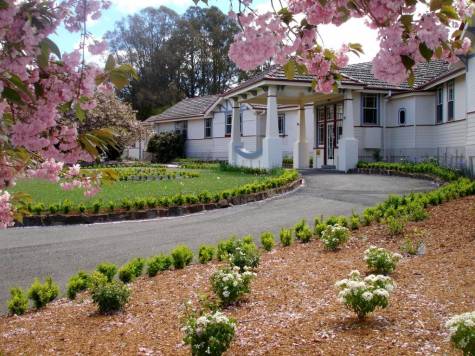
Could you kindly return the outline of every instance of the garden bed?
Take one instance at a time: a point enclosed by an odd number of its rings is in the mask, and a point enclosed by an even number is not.
[[[373,244],[396,251],[404,244],[404,237],[390,237],[385,225],[374,225],[357,230],[348,245],[338,252],[325,252],[320,242],[314,240],[308,244],[296,244],[263,255],[251,293],[240,305],[225,310],[226,314],[235,317],[238,323],[236,337],[228,351],[229,355],[349,354],[362,355],[425,355],[444,354],[457,355],[447,340],[448,334],[444,324],[452,315],[475,310],[475,197],[467,197],[429,208],[429,218],[421,222],[407,224],[406,235],[418,229],[417,236],[425,242],[425,253],[420,256],[405,256],[392,276],[397,284],[387,309],[377,311],[364,322],[358,322],[353,313],[345,309],[338,301],[334,283],[345,277],[351,269],[367,270],[362,259],[364,250]],[[109,316],[99,316],[88,295],[81,295],[76,303],[64,299],[47,306],[44,310],[19,317],[0,317],[0,350],[7,355],[26,354],[144,354],[189,355],[189,348],[182,343],[182,320],[185,302],[190,299],[195,303],[201,294],[209,291],[209,278],[218,266],[218,262],[206,265],[194,265],[178,271],[166,271],[153,278],[140,278],[132,286],[132,297],[124,312]]]

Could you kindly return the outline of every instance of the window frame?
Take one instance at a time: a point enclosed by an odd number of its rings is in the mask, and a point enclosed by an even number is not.
[[[398,111],[398,122],[399,126],[406,126],[407,122],[407,112],[406,108],[400,108]],[[404,114],[404,122],[401,122],[401,114]]]
[[[455,118],[455,84],[454,80],[450,80],[447,84],[447,120],[452,122]]]
[[[225,137],[230,137],[232,132],[232,113],[227,113],[225,116]],[[229,121],[228,123],[228,119],[229,117]],[[228,129],[229,127],[229,131],[228,133]]]
[[[212,138],[213,136],[213,118],[205,118],[204,121],[204,138]]]
[[[285,113],[279,113],[278,116],[278,124],[279,136],[286,136],[286,117]]]
[[[378,126],[380,122],[380,110],[379,106],[380,102],[380,98],[379,94],[367,93],[363,93],[361,96],[361,122],[362,126]],[[375,116],[375,122],[368,122],[365,113],[369,110],[374,110]],[[374,97],[374,101],[375,105],[374,107],[366,106],[367,103],[366,103],[365,99],[369,97]]]
[[[188,122],[187,120],[183,120],[181,121],[175,121],[175,133],[177,133],[182,134],[185,139],[188,139]]]
[[[444,107],[444,88],[443,86],[439,86],[436,90],[436,124],[440,124],[443,123],[444,117],[443,119]]]

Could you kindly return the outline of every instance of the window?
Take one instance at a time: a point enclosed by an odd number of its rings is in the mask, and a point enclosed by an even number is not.
[[[317,123],[316,128],[317,126],[316,139],[316,147],[317,147],[324,144],[323,142],[324,138],[324,125],[325,111],[325,107],[323,106],[318,106],[317,109]]]
[[[436,102],[437,106],[436,107],[436,123],[442,123],[443,121],[443,87],[438,87],[437,90],[436,98]]]
[[[240,113],[240,131],[242,137],[243,135],[243,115],[244,114]]]
[[[379,98],[377,94],[363,94],[362,97],[362,121],[363,125],[378,125],[378,100]]]
[[[212,136],[212,118],[205,118],[204,123],[204,137],[207,138],[211,138]]]
[[[449,82],[448,82],[447,86],[448,104],[448,121],[450,121],[454,119],[454,107],[455,93],[454,82],[453,80]]]
[[[179,122],[175,122],[175,132],[177,133],[181,133],[185,139],[186,137],[187,139],[187,121],[177,121]]]
[[[286,135],[285,120],[285,114],[279,114],[278,117],[278,124],[279,134],[280,136],[284,136]]]
[[[399,115],[398,121],[399,119],[399,125],[405,125],[406,123],[406,109],[403,108],[399,110],[399,114],[398,117]]]
[[[225,127],[225,135],[226,137],[231,136],[232,128],[232,116],[231,114],[227,114],[226,116]]]

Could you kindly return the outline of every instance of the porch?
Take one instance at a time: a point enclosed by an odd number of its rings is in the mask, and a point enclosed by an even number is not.
[[[355,167],[358,159],[358,142],[354,136],[353,111],[353,98],[351,89],[341,89],[335,93],[326,95],[315,93],[309,82],[297,82],[281,81],[258,83],[250,87],[233,90],[225,97],[232,102],[232,119],[231,140],[229,144],[228,162],[233,165],[269,169],[282,166],[283,153],[281,140],[279,136],[279,116],[278,109],[279,105],[291,105],[297,107],[299,112],[297,120],[297,136],[293,150],[293,167],[298,169],[330,167],[345,172]],[[242,104],[263,105],[266,109],[264,117],[259,119],[265,122],[256,126],[264,128],[262,133],[257,132],[256,150],[251,152],[243,147],[240,129],[240,109]],[[309,154],[313,154],[313,167],[309,167]],[[306,134],[309,129],[312,133],[313,139],[309,141]],[[306,113],[311,116],[311,120],[306,120]],[[309,121],[312,127],[307,127]]]

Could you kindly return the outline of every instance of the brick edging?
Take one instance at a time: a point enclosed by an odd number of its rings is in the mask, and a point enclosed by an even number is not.
[[[25,216],[22,223],[17,222],[14,227],[53,226],[87,224],[111,222],[152,219],[162,217],[170,217],[186,215],[204,211],[226,208],[232,206],[246,204],[252,202],[261,201],[294,190],[302,184],[303,178],[299,177],[297,180],[280,187],[274,188],[261,192],[254,193],[223,199],[216,203],[199,204],[162,208],[157,208],[134,211],[120,211],[108,213],[93,214],[89,215],[85,214],[68,215],[62,214],[58,214]]]

